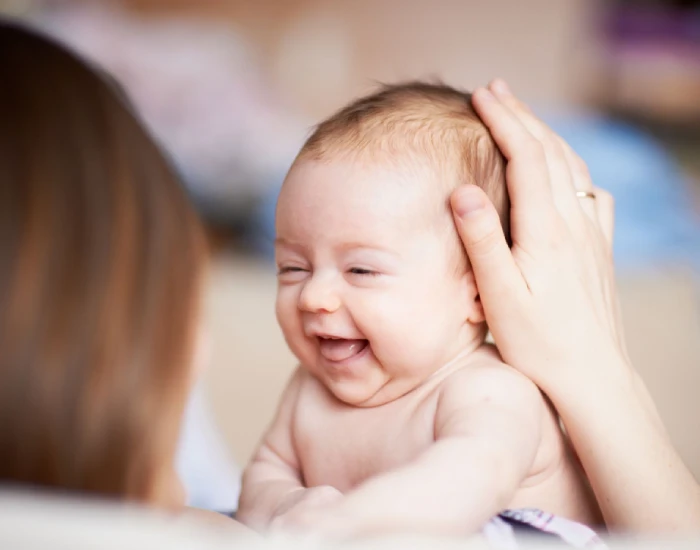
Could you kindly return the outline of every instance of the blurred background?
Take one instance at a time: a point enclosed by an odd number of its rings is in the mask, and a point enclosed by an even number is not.
[[[208,0],[40,1],[0,0],[0,12],[32,22],[73,46],[113,75],[126,89],[153,132],[171,154],[210,229],[217,248],[208,288],[207,319],[213,342],[212,364],[203,381],[203,397],[225,444],[223,453],[240,466],[245,463],[274,411],[277,398],[294,364],[274,320],[275,277],[271,254],[275,197],[285,172],[312,125],[354,97],[372,90],[377,82],[436,77],[456,87],[472,88],[500,75],[587,160],[596,184],[611,191],[618,202],[615,253],[630,355],[648,383],[673,438],[696,476],[700,476],[700,306],[698,297],[700,258],[700,1],[506,0]]]

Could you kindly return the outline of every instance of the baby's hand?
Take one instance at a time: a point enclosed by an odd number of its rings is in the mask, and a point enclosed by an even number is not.
[[[270,523],[270,530],[313,530],[314,518],[322,516],[327,508],[343,498],[343,494],[332,486],[318,486],[309,488],[295,490],[285,498],[275,512],[275,515]]]

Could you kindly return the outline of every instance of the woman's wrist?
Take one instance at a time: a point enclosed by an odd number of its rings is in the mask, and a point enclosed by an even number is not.
[[[619,392],[625,394],[632,392],[636,395],[642,382],[622,352],[612,343],[605,342],[590,347],[588,352],[576,354],[559,365],[554,365],[548,370],[546,378],[540,382],[535,381],[551,400],[560,414],[572,407],[581,406],[585,409],[595,406],[592,402],[598,402],[602,393],[613,394]]]
[[[673,446],[642,380],[621,354],[607,356],[601,352],[598,364],[588,373],[581,369],[567,381],[551,386],[549,396],[558,412],[594,491],[608,527],[619,531],[644,532],[696,531],[700,526],[700,491],[697,484]]]
[[[553,368],[548,374],[547,380],[539,385],[552,402],[565,424],[591,419],[592,415],[614,414],[624,403],[644,411],[648,420],[664,437],[669,438],[655,404],[643,380],[630,363],[625,352],[612,342],[606,342],[589,348],[591,352],[573,357],[564,365]]]

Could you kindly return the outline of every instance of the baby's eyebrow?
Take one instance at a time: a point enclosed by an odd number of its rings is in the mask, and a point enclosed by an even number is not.
[[[277,237],[274,241],[274,245],[286,246],[298,248],[301,247],[301,244],[291,241],[282,237]]]
[[[276,250],[282,248],[292,252],[296,254],[304,255],[308,249],[302,244],[291,240],[277,237],[274,242],[274,247]]]
[[[337,252],[345,253],[353,251],[365,251],[378,253],[389,256],[393,259],[401,258],[399,252],[379,244],[357,241],[350,241],[337,244],[334,248]],[[274,242],[275,248],[280,247],[284,247],[292,250],[298,253],[302,254],[307,250],[307,246],[301,243],[281,237],[277,237]]]
[[[371,244],[364,242],[346,242],[341,244],[336,247],[342,251],[361,250],[365,250],[374,252],[378,252],[394,256],[398,256],[398,253],[394,250],[382,246],[377,244]]]

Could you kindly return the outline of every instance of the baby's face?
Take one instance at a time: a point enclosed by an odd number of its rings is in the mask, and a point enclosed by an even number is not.
[[[290,349],[310,372],[319,378],[338,399],[356,406],[376,406],[393,400],[415,388],[463,349],[474,337],[473,327],[466,320],[470,306],[465,274],[459,274],[455,267],[453,235],[430,219],[449,215],[444,202],[422,182],[417,169],[404,171],[341,161],[326,162],[304,161],[296,164],[287,176],[278,202],[276,256],[279,275],[276,315]]]

